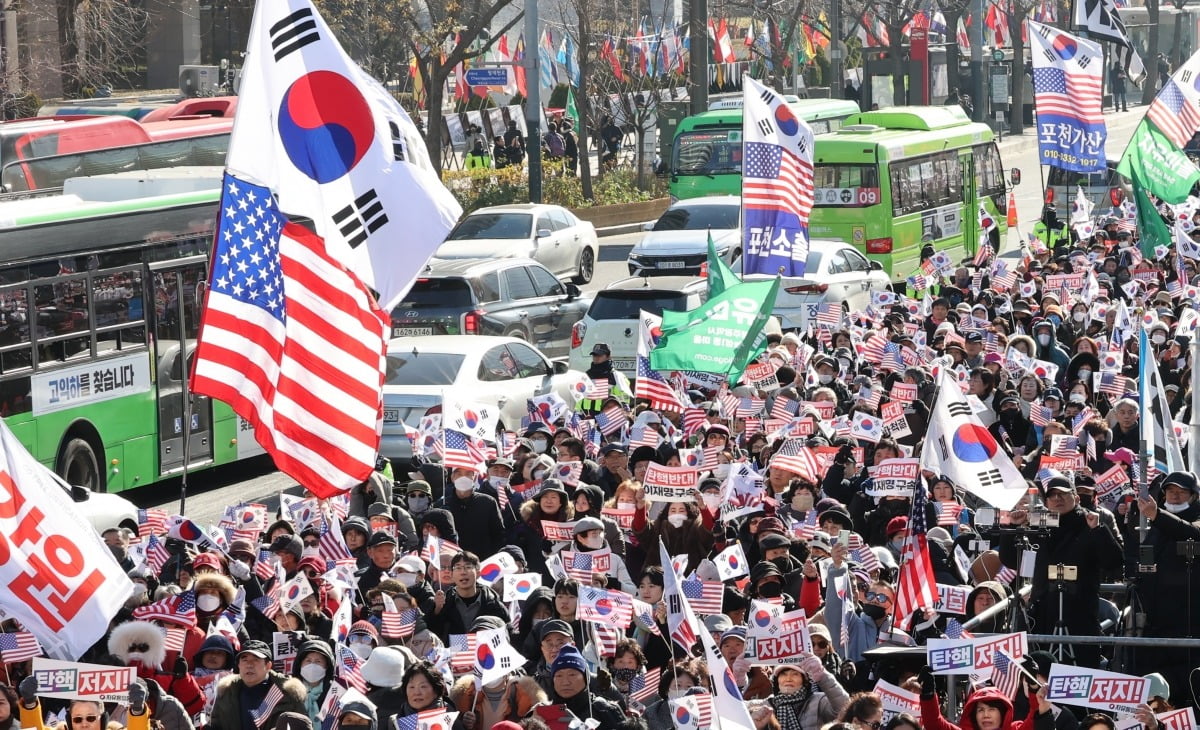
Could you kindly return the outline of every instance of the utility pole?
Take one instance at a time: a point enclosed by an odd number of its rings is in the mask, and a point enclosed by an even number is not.
[[[844,73],[843,69],[844,51],[842,45],[841,1],[833,0],[830,4],[829,22],[831,39],[830,46],[830,69],[831,77],[829,81],[831,98],[839,99],[844,97]]]
[[[971,60],[970,65],[971,71],[973,104],[974,108],[974,121],[985,121],[987,101],[985,90],[986,81],[983,56],[983,49],[984,37],[983,33],[985,10],[983,0],[972,0],[971,5],[974,21],[971,26]]]
[[[528,162],[528,175],[529,203],[542,203],[542,173],[540,139],[541,105],[540,96],[540,47],[538,1],[534,0],[526,0],[524,11],[524,33],[526,40],[525,64],[528,95],[525,100],[525,117],[527,134],[526,151]],[[585,126],[581,124],[581,131],[586,134]]]
[[[689,74],[692,84],[689,93],[691,114],[697,114],[706,111],[708,107],[708,63],[711,56],[707,25],[708,15],[708,0],[689,0],[689,30],[690,38],[689,61]]]

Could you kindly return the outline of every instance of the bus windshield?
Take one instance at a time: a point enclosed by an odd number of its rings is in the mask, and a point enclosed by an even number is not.
[[[675,140],[673,167],[674,173],[680,175],[694,175],[741,174],[742,149],[741,144],[742,132],[740,128],[729,129],[701,130],[681,133]]]

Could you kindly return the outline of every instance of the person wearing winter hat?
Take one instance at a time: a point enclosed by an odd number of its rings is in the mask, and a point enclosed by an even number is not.
[[[586,516],[577,520],[573,529],[573,539],[569,549],[585,553],[611,548],[605,535],[605,525],[598,517]],[[609,567],[605,575],[607,582],[606,587],[611,590],[618,590],[631,595],[635,590],[635,586],[622,559],[613,550],[609,557]]]
[[[270,666],[274,655],[269,645],[262,641],[252,640],[245,643],[237,656],[237,674],[227,676],[218,683],[216,699],[207,730],[251,730],[258,726],[250,712],[261,706],[272,686],[278,688],[283,695],[267,718],[260,724],[265,727],[274,725],[280,715],[285,712],[306,713],[304,702],[307,690],[301,680],[273,671]]]
[[[229,637],[219,632],[206,637],[200,648],[191,658],[192,667],[191,672],[201,692],[205,697],[205,712],[211,711],[211,699],[213,695],[208,692],[208,687],[219,680],[233,670],[235,665],[235,648]]]
[[[460,719],[465,730],[486,730],[503,721],[518,721],[529,715],[533,708],[548,701],[547,693],[541,688],[534,677],[515,671],[478,688],[473,676],[465,675],[457,679],[449,691],[450,702],[460,713]],[[480,618],[472,628],[476,631],[506,627],[496,617],[487,616]]]
[[[130,621],[119,625],[110,632],[107,644],[109,653],[118,658],[128,666],[134,666],[140,678],[157,684],[166,695],[175,698],[186,716],[194,715],[204,709],[205,701],[196,679],[187,670],[187,661],[177,656],[169,673],[164,666],[167,656],[164,634],[159,627],[148,621]],[[165,711],[163,715],[174,715]]]
[[[339,727],[345,728],[350,727],[366,730],[376,730],[378,724],[375,707],[370,703],[359,700],[352,700],[340,705],[338,720]]]
[[[925,730],[1053,730],[1055,726],[1053,707],[1046,697],[1046,684],[1042,685],[1036,692],[1026,689],[1030,709],[1028,715],[1018,722],[1014,717],[1013,703],[1004,692],[993,687],[986,687],[973,692],[965,699],[959,725],[955,725],[943,717],[936,689],[936,681],[931,669],[925,666],[918,675],[921,686],[920,698],[921,724]],[[1023,678],[1022,685],[1026,684]]]
[[[366,567],[368,560],[366,549],[366,545],[371,533],[371,529],[368,523],[362,516],[351,516],[342,522],[341,528],[344,542],[351,554],[358,562],[358,568]]]
[[[592,517],[600,520],[603,525],[605,541],[614,554],[624,559],[626,551],[625,539],[620,527],[613,519],[602,514],[604,503],[604,492],[600,487],[590,484],[580,484],[575,491],[574,503],[576,518]]]
[[[281,713],[275,724],[274,730],[313,730],[314,725],[310,718],[304,714],[292,712]]]
[[[797,728],[801,730],[817,730],[825,723],[833,721],[849,702],[849,696],[833,676],[826,671],[820,659],[812,655],[801,657],[799,664],[781,666],[776,669],[771,679],[773,694],[768,699],[782,728]]]
[[[347,645],[351,652],[361,660],[367,660],[375,648],[379,646],[380,640],[378,630],[375,625],[365,620],[359,620],[352,624],[347,637]]]
[[[374,650],[361,668],[361,673],[368,686],[367,697],[376,707],[377,718],[381,727],[392,729],[392,718],[398,715],[403,716],[408,713],[406,698],[401,688],[402,681],[408,668],[417,662],[416,657],[404,647],[384,646]]]
[[[301,679],[304,683],[307,691],[305,699],[306,714],[315,727],[320,724],[318,717],[333,678],[335,665],[332,651],[328,643],[320,640],[309,640],[299,645],[292,667],[292,676]]]
[[[542,489],[537,495],[521,504],[519,508],[520,521],[515,524],[510,534],[510,542],[520,548],[527,559],[527,570],[531,572],[544,573],[546,569],[545,556],[551,552],[552,544],[546,539],[541,526],[543,521],[558,522],[567,522],[573,519],[574,507],[568,498],[565,486],[557,478],[548,478],[542,481]]]
[[[624,722],[624,714],[618,705],[606,699],[594,695],[589,688],[589,674],[587,664],[577,648],[568,644],[561,649],[550,669],[553,688],[549,695],[552,702],[565,705],[575,716],[596,730],[616,730]]]
[[[291,579],[299,569],[299,563],[303,556],[304,544],[298,536],[288,533],[275,538],[270,544],[269,551],[278,556],[280,566],[284,569],[287,579]]]

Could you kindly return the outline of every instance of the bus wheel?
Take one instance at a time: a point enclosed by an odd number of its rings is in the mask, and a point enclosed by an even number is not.
[[[99,460],[90,443],[85,439],[76,437],[69,440],[63,450],[58,471],[60,476],[71,486],[82,486],[93,492],[103,491],[103,477],[99,467]]]

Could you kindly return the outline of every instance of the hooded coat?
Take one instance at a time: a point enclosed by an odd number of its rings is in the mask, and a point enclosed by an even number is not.
[[[305,682],[306,694],[306,713],[316,728],[320,726],[318,715],[332,681],[336,664],[332,650],[327,642],[320,640],[310,640],[302,644],[298,649],[292,668],[291,676]],[[324,678],[313,687],[309,687],[301,675],[301,661],[310,653],[318,653],[326,659],[326,673]]]
[[[606,543],[613,553],[624,559],[626,550],[626,546],[624,536],[619,526],[613,519],[602,514],[603,504],[605,498],[603,490],[598,486],[590,484],[580,484],[575,491],[576,500],[581,493],[588,501],[590,508],[587,513],[580,513],[577,508],[575,519],[579,519],[585,516],[590,516],[599,519],[604,525]]]
[[[542,585],[532,591],[522,606],[522,612],[518,626],[517,639],[515,645],[527,659],[535,664],[542,659],[537,631],[534,627],[534,616],[539,605],[546,604],[552,616],[554,612],[554,594],[552,586]]]
[[[419,517],[418,534],[426,524],[434,526],[438,531],[440,538],[462,545],[456,528],[455,517],[447,510],[438,508],[432,508]]]
[[[987,687],[974,692],[968,696],[964,704],[959,724],[955,725],[942,716],[938,697],[920,699],[921,715],[920,719],[924,730],[977,730],[974,719],[977,705],[983,701],[1000,705],[1002,709],[1002,718],[998,730],[1053,730],[1055,723],[1053,713],[1048,712],[1043,714],[1037,712],[1038,702],[1035,694],[1030,693],[1029,700],[1030,711],[1026,717],[1019,721],[1014,720],[1013,703],[1004,693],[994,687]]]
[[[135,667],[138,676],[147,680],[153,680],[169,695],[177,699],[189,716],[203,711],[205,703],[204,697],[195,678],[185,670],[181,676],[176,676],[177,672],[167,673],[163,666],[167,656],[164,636],[157,626],[147,621],[129,621],[114,628],[108,637],[108,652],[129,666]],[[141,652],[132,652],[130,646],[143,644],[149,648]]]

